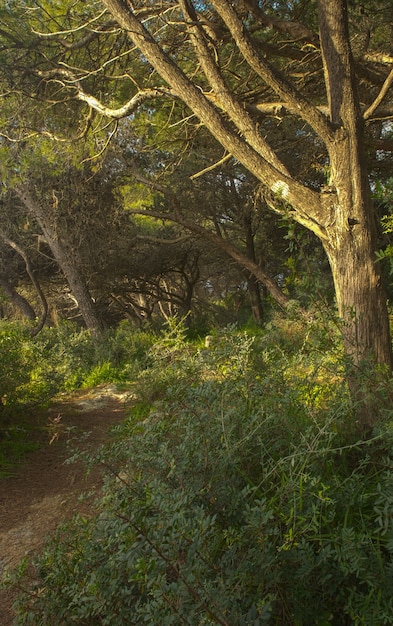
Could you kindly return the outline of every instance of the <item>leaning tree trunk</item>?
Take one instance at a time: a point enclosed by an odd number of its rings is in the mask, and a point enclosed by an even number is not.
[[[26,187],[14,187],[15,192],[27,209],[37,221],[42,231],[55,259],[63,273],[77,302],[80,313],[86,326],[94,336],[99,336],[103,329],[103,325],[100,318],[97,313],[86,281],[77,261],[77,253],[73,250],[64,242],[59,237],[54,226],[50,222],[50,214],[43,209],[40,204],[30,193]]]

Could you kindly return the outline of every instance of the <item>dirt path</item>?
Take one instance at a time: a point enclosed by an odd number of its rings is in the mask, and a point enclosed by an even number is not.
[[[38,552],[43,546],[48,536],[60,522],[69,519],[77,511],[85,512],[87,505],[79,500],[80,493],[100,487],[101,477],[99,470],[92,472],[87,478],[83,462],[63,464],[76,448],[86,450],[96,448],[107,439],[110,427],[125,419],[125,394],[118,393],[112,384],[94,390],[79,392],[53,404],[46,412],[46,428],[37,432],[38,449],[29,455],[15,477],[0,480],[0,578],[7,569],[12,569],[25,556]],[[11,626],[13,621],[12,606],[14,594],[0,590],[0,626]]]

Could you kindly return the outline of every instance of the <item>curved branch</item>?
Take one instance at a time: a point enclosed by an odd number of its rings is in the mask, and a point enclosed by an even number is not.
[[[122,106],[116,109],[113,109],[103,104],[93,96],[85,93],[80,89],[78,90],[77,98],[86,103],[92,108],[106,117],[119,120],[130,115],[136,111],[142,104],[148,100],[164,95],[165,90],[168,94],[168,90],[160,89],[148,89],[141,91],[136,94],[126,103]]]
[[[146,89],[138,92],[127,102],[119,108],[112,108],[104,104],[94,96],[87,93],[83,90],[80,83],[80,79],[75,76],[70,70],[62,68],[58,68],[47,71],[36,71],[37,76],[45,80],[55,80],[59,78],[65,79],[65,82],[76,89],[76,98],[81,101],[86,103],[92,109],[102,114],[103,116],[118,120],[128,116],[135,112],[139,106],[148,100],[165,95],[173,96],[172,92],[165,88],[158,88]]]
[[[17,252],[22,258],[25,264],[26,270],[34,286],[41,301],[43,310],[41,317],[36,327],[32,328],[30,332],[32,336],[36,336],[42,329],[45,323],[47,317],[48,311],[48,305],[44,294],[35,276],[28,257],[25,251],[17,244],[13,241],[8,238],[4,233],[0,231],[0,236],[3,241]]]
[[[81,31],[88,27],[91,24],[98,21],[106,12],[106,10],[102,10],[98,15],[78,26],[71,29],[67,29],[62,31],[50,32],[43,33],[32,29],[32,32],[42,38],[46,39],[58,37],[60,35],[74,34],[76,32]]]
[[[115,20],[110,20],[101,27],[86,34],[84,37],[77,41],[71,43],[64,39],[60,39],[58,40],[61,45],[68,50],[78,50],[83,48],[89,44],[92,41],[99,37],[100,34],[110,31],[116,24]]]
[[[384,82],[378,95],[373,102],[367,109],[364,113],[363,116],[364,119],[367,120],[372,116],[383,100],[391,86],[393,82],[393,69],[392,69]]]

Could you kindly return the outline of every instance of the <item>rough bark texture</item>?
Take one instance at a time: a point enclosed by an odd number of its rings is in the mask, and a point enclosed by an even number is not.
[[[339,314],[344,321],[343,334],[347,354],[351,355],[356,364],[368,357],[374,357],[378,363],[392,367],[391,343],[386,298],[378,268],[375,262],[376,240],[376,227],[363,149],[363,125],[357,93],[347,27],[346,4],[343,0],[319,0],[320,36],[331,121],[337,127],[336,140],[328,146],[331,165],[329,185],[336,190],[335,219],[328,229],[328,239],[323,242],[329,259],[333,275]]]

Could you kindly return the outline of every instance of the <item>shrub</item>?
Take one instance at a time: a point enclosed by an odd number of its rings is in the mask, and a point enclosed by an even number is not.
[[[31,354],[28,349],[28,335],[22,326],[1,320],[0,325],[0,398],[4,404],[15,402],[18,394],[17,389],[22,385],[29,380],[30,369],[31,365]]]
[[[23,458],[23,453],[30,449],[29,432],[31,428],[25,408],[44,404],[58,392],[71,391],[82,386],[91,387],[108,382],[125,383],[134,379],[147,365],[147,353],[154,341],[154,335],[134,329],[129,324],[121,324],[118,329],[108,331],[98,340],[93,339],[89,333],[68,322],[63,323],[56,327],[46,328],[36,337],[32,338],[22,325],[0,322],[0,462],[1,472],[11,473],[13,465]]]
[[[28,565],[23,565],[17,582],[27,590],[19,599],[17,624],[123,626],[149,624],[171,625],[186,624],[327,626],[392,624],[393,584],[393,544],[392,429],[388,423],[368,441],[357,441],[353,435],[340,435],[351,406],[339,380],[333,380],[329,402],[310,402],[319,395],[311,389],[321,384],[326,354],[314,349],[302,348],[297,354],[306,364],[306,351],[317,376],[308,380],[305,394],[304,381],[291,375],[296,354],[283,352],[262,335],[258,340],[233,330],[221,335],[211,350],[192,350],[188,344],[181,350],[181,339],[164,337],[150,353],[150,380],[164,371],[169,384],[147,400],[142,389],[135,411],[118,431],[113,447],[100,451],[99,460],[113,469],[107,478],[99,515],[88,520],[79,517],[61,529],[36,563],[35,580],[29,582]],[[146,385],[146,371],[140,376],[140,385]]]
[[[64,322],[56,327],[47,327],[36,337],[32,338],[18,325],[7,324],[0,326],[0,349],[2,357],[0,364],[0,383],[2,392],[8,405],[29,404],[38,404],[44,402],[60,391],[72,390],[84,386],[92,386],[106,382],[115,382],[131,380],[146,366],[146,354],[154,341],[154,335],[137,330],[126,324],[121,324],[118,329],[108,331],[98,340],[91,337],[90,333],[68,322]]]

